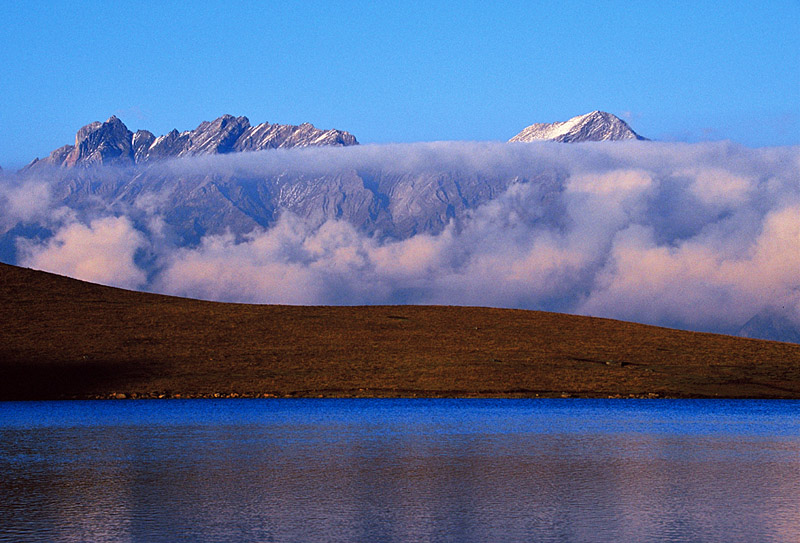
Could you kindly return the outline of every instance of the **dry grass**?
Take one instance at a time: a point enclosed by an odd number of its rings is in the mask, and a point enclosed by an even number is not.
[[[240,395],[396,397],[425,396],[549,397],[566,395],[586,397],[631,396],[775,398],[800,398],[800,345],[680,331],[604,319],[531,311],[479,308],[416,306],[326,307],[268,306],[212,303],[115,289],[30,270],[0,264],[0,299],[4,305],[0,333],[0,399],[94,398],[118,393],[131,397]]]

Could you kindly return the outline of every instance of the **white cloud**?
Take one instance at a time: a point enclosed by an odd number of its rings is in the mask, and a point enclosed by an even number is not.
[[[456,227],[452,224],[438,235],[420,234],[404,240],[379,242],[342,222],[328,221],[318,228],[286,214],[274,228],[253,233],[247,240],[235,244],[232,237],[207,239],[198,249],[182,249],[168,264],[159,283],[166,292],[240,301],[307,303],[427,303],[502,306],[559,310],[695,329],[733,332],[757,312],[796,300],[800,285],[800,194],[795,149],[753,150],[723,144],[705,145],[664,144],[561,146],[552,145],[503,146],[446,143],[391,147],[393,154],[380,158],[381,147],[369,149],[355,161],[383,161],[393,168],[436,168],[486,172],[506,168],[511,176],[523,163],[540,170],[539,158],[550,168],[563,168],[567,174],[556,195],[544,200],[536,183],[512,183],[504,193],[472,212]],[[499,150],[503,156],[491,156],[491,150]]]
[[[132,260],[136,251],[145,248],[156,253],[148,289],[177,295],[238,302],[309,304],[367,304],[426,303],[514,307],[582,313],[692,329],[733,333],[756,313],[781,310],[800,327],[800,148],[748,149],[728,143],[702,144],[627,143],[566,145],[439,142],[419,144],[289,150],[187,159],[160,166],[175,174],[232,174],[254,180],[282,172],[293,175],[372,171],[411,175],[441,171],[466,181],[483,177],[514,179],[502,193],[435,234],[421,233],[401,240],[376,238],[341,220],[307,222],[285,211],[274,225],[238,237],[232,234],[206,236],[197,247],[177,247],[161,215],[163,195],[143,191],[136,206],[149,237],[133,228],[132,218],[100,218],[83,225],[72,221],[45,244],[26,246],[25,264],[86,279],[132,287],[145,285],[145,274]],[[536,179],[547,179],[547,190]]]
[[[0,226],[7,225],[12,225],[17,222],[29,222],[37,220],[45,220],[51,209],[51,199],[50,186],[45,180],[36,178],[17,183],[0,177],[0,206],[3,212],[0,221]]]
[[[133,262],[136,251],[145,247],[147,242],[143,234],[133,228],[130,220],[125,217],[107,217],[92,221],[88,226],[77,222],[66,225],[45,243],[37,244],[26,242],[21,243],[21,264],[33,268],[60,274],[96,283],[127,288],[135,288],[143,286],[146,281],[146,273]]]
[[[712,238],[689,239],[674,246],[656,245],[651,230],[644,227],[632,227],[618,234],[614,242],[611,259],[597,275],[597,282],[589,297],[577,310],[583,313],[607,316],[629,320],[662,324],[673,324],[696,329],[734,330],[763,309],[789,306],[787,314],[796,312],[795,306],[800,287],[800,206],[791,206],[770,213],[763,219],[761,233],[753,240],[741,240],[746,248],[741,254],[732,256],[716,248]]]
[[[743,203],[747,197],[747,193],[755,187],[752,179],[734,174],[729,171],[719,168],[702,169],[690,170],[681,173],[692,180],[690,191],[702,202],[707,205],[724,206],[729,206]]]

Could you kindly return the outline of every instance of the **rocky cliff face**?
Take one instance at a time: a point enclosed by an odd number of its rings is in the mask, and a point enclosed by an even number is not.
[[[598,111],[594,111],[587,114],[575,117],[563,122],[549,123],[539,123],[528,126],[508,141],[513,142],[552,141],[567,143],[571,142],[594,141],[641,140],[647,140],[636,133],[622,120],[610,113]]]
[[[131,162],[132,152],[132,133],[117,117],[113,116],[104,123],[95,122],[80,129],[76,135],[75,144],[64,158],[62,166],[71,167],[76,165],[113,164],[125,165]]]
[[[167,134],[157,137],[149,131],[141,130],[133,133],[114,115],[105,122],[93,122],[83,127],[77,132],[74,145],[67,145],[55,150],[47,158],[34,160],[26,169],[36,168],[44,166],[69,168],[77,166],[106,165],[134,165],[158,159],[205,154],[217,154],[278,148],[316,146],[325,145],[342,146],[358,144],[356,138],[348,132],[333,129],[321,130],[308,123],[297,126],[263,123],[252,127],[247,117],[224,115],[213,121],[201,123],[195,130],[180,132],[174,130]]]
[[[50,185],[52,200],[88,217],[110,212],[124,214],[138,220],[143,210],[160,215],[181,246],[194,246],[204,235],[230,233],[243,236],[256,228],[272,226],[282,212],[289,211],[315,227],[331,219],[343,220],[371,236],[405,239],[419,233],[440,233],[451,220],[459,223],[475,208],[502,193],[513,183],[530,183],[537,186],[543,201],[553,198],[559,189],[561,173],[549,170],[537,171],[523,177],[503,173],[480,175],[434,170],[404,173],[372,169],[343,168],[326,173],[301,173],[289,170],[253,176],[191,169],[186,171],[153,162],[147,165],[129,169],[103,167],[59,169]],[[0,220],[0,242],[5,231]]]

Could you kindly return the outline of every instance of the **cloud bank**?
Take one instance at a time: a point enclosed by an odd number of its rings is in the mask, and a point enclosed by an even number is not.
[[[727,143],[697,144],[625,143],[567,145],[563,144],[435,143],[285,151],[195,158],[164,164],[175,175],[233,175],[255,181],[267,175],[334,175],[343,171],[371,171],[410,176],[438,171],[465,180],[490,176],[509,180],[497,196],[471,209],[436,233],[424,232],[402,239],[382,238],[340,218],[310,221],[283,210],[272,225],[242,234],[206,235],[196,246],[180,246],[171,240],[158,205],[140,205],[137,209],[81,220],[50,203],[46,182],[29,183],[0,194],[0,202],[13,215],[41,221],[45,208],[62,218],[51,239],[18,241],[21,264],[99,282],[197,298],[242,302],[304,304],[451,304],[539,309],[615,318],[694,330],[735,333],[756,315],[776,315],[800,332],[800,147],[750,149]],[[545,192],[536,179],[549,172],[555,181]],[[154,202],[153,193],[142,193],[141,202]]]
[[[22,263],[29,267],[53,272],[91,282],[132,289],[143,286],[146,280],[146,273],[134,263],[134,256],[137,250],[144,248],[147,243],[144,235],[135,229],[126,217],[107,217],[93,220],[88,226],[75,221],[61,228],[52,238],[40,244],[21,241]]]

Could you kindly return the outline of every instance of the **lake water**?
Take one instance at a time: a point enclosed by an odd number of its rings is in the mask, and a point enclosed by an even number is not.
[[[800,541],[800,402],[777,401],[566,400],[184,400],[0,403],[0,541],[720,541]]]

